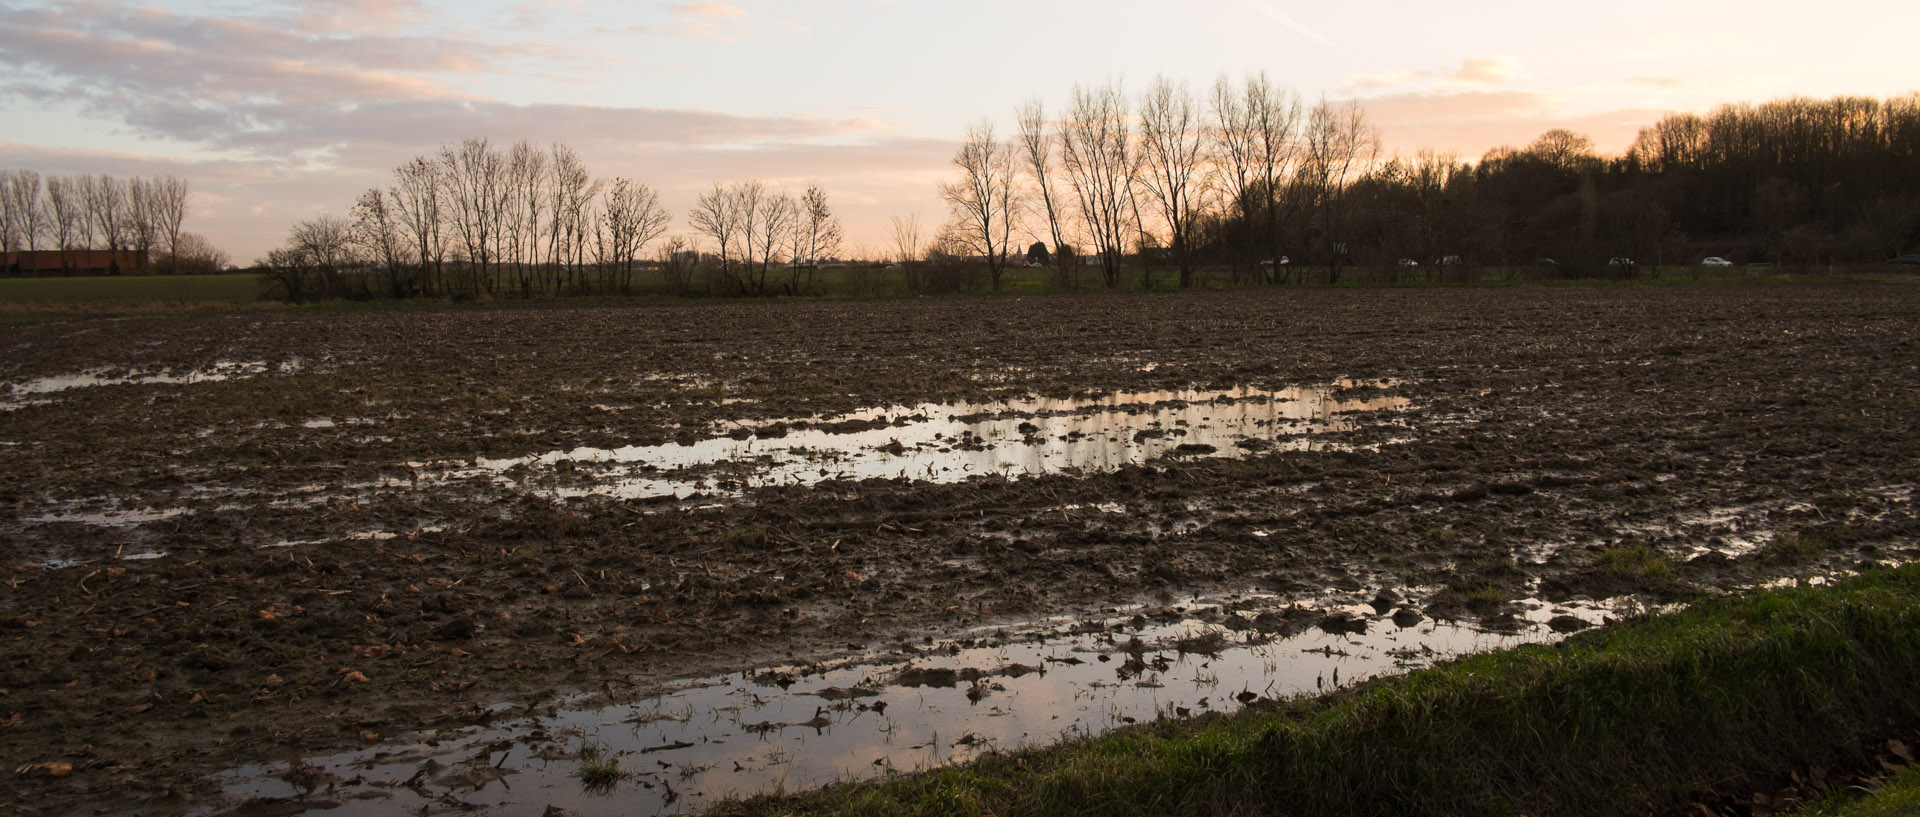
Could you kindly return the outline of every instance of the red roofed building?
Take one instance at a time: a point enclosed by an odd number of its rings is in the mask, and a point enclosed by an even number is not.
[[[44,251],[21,251],[5,253],[5,274],[13,276],[148,274],[151,270],[147,251],[136,250],[111,251],[89,250],[61,251],[48,250]]]

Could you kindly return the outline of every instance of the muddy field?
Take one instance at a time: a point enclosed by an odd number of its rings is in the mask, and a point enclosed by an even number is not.
[[[1920,285],[1229,293],[639,307],[277,312],[61,322],[0,329],[0,641],[0,798],[17,813],[293,813],[317,803],[220,801],[216,772],[380,744],[431,729],[483,724],[582,692],[619,700],[680,679],[903,650],[989,625],[1110,614],[1121,605],[1240,593],[1285,603],[1340,592],[1377,600],[1377,619],[1450,620],[1497,632],[1526,622],[1520,599],[1646,603],[1912,558],[1920,464]],[[1263,616],[1276,630],[1342,623]]]

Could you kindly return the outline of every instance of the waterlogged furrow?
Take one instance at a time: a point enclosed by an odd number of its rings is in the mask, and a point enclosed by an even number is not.
[[[897,479],[945,484],[983,475],[1019,477],[1061,473],[1109,471],[1169,456],[1243,456],[1250,452],[1338,446],[1323,436],[1351,430],[1364,422],[1385,422],[1376,414],[1408,407],[1409,399],[1392,395],[1343,400],[1340,391],[1365,384],[1347,383],[1273,391],[1244,388],[1231,390],[1117,393],[1095,398],[1033,398],[990,404],[929,404],[897,409],[872,409],[843,416],[760,422],[735,434],[696,442],[604,449],[575,448],[526,457],[480,461],[480,467],[524,484],[547,484],[561,497],[596,495],[631,499],[709,493],[736,493],[755,486],[815,484],[827,480]]]
[[[276,373],[289,374],[300,370],[304,364],[298,358],[277,365],[268,361],[221,360],[203,368],[176,371],[171,369],[147,373],[102,368],[67,374],[41,377],[10,384],[0,384],[0,411],[9,411],[29,404],[50,402],[56,393],[74,389],[119,385],[170,384],[175,385],[222,381]]]
[[[1249,703],[1324,690],[1462,654],[1554,639],[1568,621],[1596,624],[1613,610],[1597,604],[1551,606],[1531,601],[1513,628],[1495,633],[1426,618],[1409,602],[1386,603],[1421,591],[1377,596],[1371,605],[1355,595],[1331,595],[1302,608],[1267,597],[1198,601],[1176,608],[1130,608],[1102,621],[1060,621],[982,631],[875,660],[852,660],[826,667],[773,667],[690,681],[663,695],[614,703],[593,696],[506,723],[281,765],[243,767],[223,775],[225,793],[235,799],[282,798],[328,808],[329,816],[374,815],[446,805],[484,815],[532,814],[554,805],[580,815],[638,815],[691,812],[720,798],[802,788],[964,762],[988,751],[1048,744],[1151,719],[1236,710]]]

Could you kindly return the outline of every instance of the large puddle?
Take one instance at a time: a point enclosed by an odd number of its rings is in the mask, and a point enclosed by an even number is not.
[[[222,381],[275,373],[293,373],[303,367],[299,359],[277,364],[266,361],[248,361],[222,360],[205,367],[182,370],[138,371],[101,368],[74,373],[37,378],[9,384],[0,384],[0,411],[17,409],[24,406],[51,402],[51,395],[67,390],[118,385],[165,384],[187,384]]]
[[[1310,693],[1468,653],[1554,639],[1557,632],[1597,623],[1613,611],[1599,606],[1551,606],[1532,601],[1498,633],[1421,617],[1416,604],[1342,593],[1319,600],[1307,609],[1257,595],[1119,610],[1106,620],[1054,620],[1019,631],[983,630],[959,639],[823,667],[774,667],[691,681],[659,696],[611,702],[601,694],[538,712],[496,707],[488,724],[335,755],[235,769],[222,777],[225,793],[240,800],[268,798],[325,809],[330,816],[456,811],[488,815],[538,814],[554,806],[582,815],[637,815],[692,812],[725,797],[807,788],[966,761],[989,751],[1041,745],[1153,719],[1237,710],[1254,701]]]
[[[1376,393],[1391,383],[1346,383],[1271,391],[1250,388],[1109,394],[1092,398],[1030,398],[996,403],[925,404],[911,407],[872,409],[848,415],[762,422],[735,427],[729,434],[692,442],[610,449],[574,448],[525,457],[479,461],[480,467],[527,487],[565,497],[589,495],[637,498],[740,492],[757,486],[811,484],[830,480],[897,479],[940,483],[989,474],[1012,478],[1045,474],[1110,471],[1164,457],[1243,456],[1250,452],[1340,445],[1325,436],[1354,429],[1368,414],[1407,407],[1407,397]],[[1342,396],[1360,387],[1377,391],[1366,398]]]

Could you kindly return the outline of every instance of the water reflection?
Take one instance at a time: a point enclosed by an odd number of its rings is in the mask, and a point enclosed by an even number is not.
[[[164,384],[186,384],[221,381],[263,375],[271,372],[292,373],[303,365],[299,359],[276,364],[266,361],[221,360],[205,367],[187,370],[167,369],[155,372],[137,373],[131,370],[106,368],[91,369],[76,373],[37,378],[1,386],[7,399],[0,400],[0,410],[12,410],[27,405],[49,402],[47,395],[72,389],[116,385]]]
[[[1169,456],[1214,457],[1331,445],[1319,436],[1354,429],[1371,413],[1404,408],[1410,402],[1402,396],[1341,397],[1343,390],[1388,383],[1346,383],[1271,391],[1243,387],[1234,390],[1115,393],[1093,398],[1030,398],[990,404],[925,404],[908,408],[874,409],[841,416],[760,422],[731,434],[686,444],[557,450],[535,456],[481,461],[480,466],[520,481],[552,480],[560,496],[599,495],[634,498],[739,490],[759,485],[811,484],[834,479],[894,478],[940,483],[981,475],[1016,477],[1059,473],[1108,471]]]
[[[501,725],[432,736],[430,740],[307,759],[304,767],[261,766],[234,770],[223,777],[226,793],[233,798],[299,798],[305,785],[327,789],[328,815],[377,815],[448,805],[483,815],[530,814],[554,805],[584,815],[637,815],[694,811],[722,797],[797,789],[966,761],[988,751],[1042,745],[1148,720],[1236,710],[1251,701],[1310,693],[1468,653],[1557,638],[1545,621],[1569,614],[1594,624],[1611,611],[1598,606],[1552,607],[1532,602],[1518,629],[1496,633],[1369,606],[1356,598],[1326,599],[1310,614],[1268,598],[1265,607],[1200,601],[1175,609],[1123,611],[1104,621],[1052,621],[1026,631],[927,646],[913,653],[819,668],[775,667],[692,681],[666,694],[635,701],[564,706]],[[583,746],[616,760],[623,777],[609,789],[590,791],[580,778]],[[1294,622],[1277,632],[1270,625],[1279,618]],[[1319,627],[1300,622],[1329,614]]]

